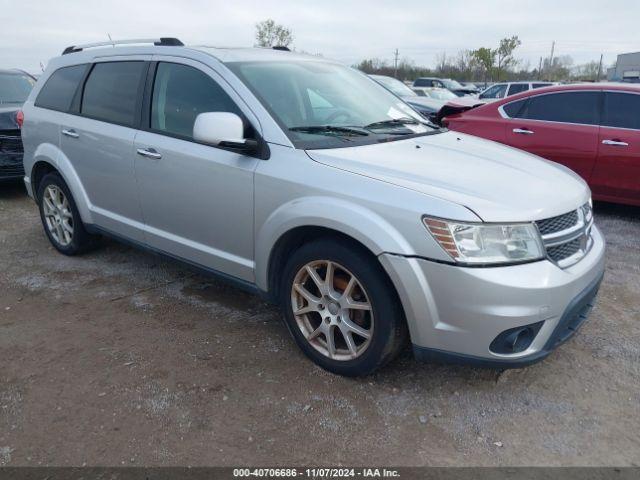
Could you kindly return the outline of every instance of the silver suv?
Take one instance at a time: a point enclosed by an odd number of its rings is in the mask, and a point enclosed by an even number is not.
[[[327,370],[345,375],[364,375],[389,362],[410,339],[417,359],[456,361],[503,368],[527,365],[542,358],[578,328],[592,304],[603,274],[604,240],[593,223],[589,190],[585,182],[564,167],[495,143],[437,128],[363,73],[325,59],[270,49],[189,48],[174,39],[157,39],[151,45],[75,46],[51,61],[24,106],[25,184],[39,206],[45,233],[57,251],[71,256],[93,247],[96,235],[113,236],[183,261],[261,295],[281,305],[289,331],[305,354]]]

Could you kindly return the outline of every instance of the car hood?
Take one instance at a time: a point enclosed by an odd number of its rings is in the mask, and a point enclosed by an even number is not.
[[[0,104],[0,130],[15,130],[19,129],[16,118],[16,114],[19,110],[21,108],[21,104]]]
[[[493,142],[454,132],[447,132],[408,139],[364,146],[306,151],[313,160],[325,165],[369,177],[466,206],[486,222],[514,222],[538,220],[562,214],[575,209],[589,200],[590,192],[586,184],[579,176],[562,166],[533,155]],[[426,215],[438,213],[425,211]]]
[[[403,100],[410,105],[414,105],[418,107],[425,107],[437,111],[441,109],[447,102],[442,100],[435,99],[427,97],[413,96],[408,97],[404,97]]]

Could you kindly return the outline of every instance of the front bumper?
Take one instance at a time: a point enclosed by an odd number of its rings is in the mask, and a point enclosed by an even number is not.
[[[525,366],[540,360],[569,337],[580,325],[593,304],[604,272],[604,239],[595,226],[592,231],[593,245],[585,257],[573,266],[562,269],[547,260],[521,265],[487,268],[468,268],[439,263],[423,259],[384,254],[379,257],[396,287],[404,308],[416,357],[420,359],[464,363],[502,368]],[[539,323],[543,324],[530,344],[524,351],[508,354],[496,353],[490,349],[491,342],[504,330]]]

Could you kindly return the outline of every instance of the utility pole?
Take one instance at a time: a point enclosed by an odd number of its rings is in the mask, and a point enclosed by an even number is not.
[[[394,78],[397,78],[398,64],[398,57],[399,53],[397,48],[395,49],[394,58]]]
[[[551,77],[547,80],[554,80],[551,78],[553,75],[553,62],[555,46],[555,39],[552,43],[550,56],[549,65],[549,77]]]
[[[598,69],[598,73],[597,75],[596,82],[599,82],[601,77],[602,69],[603,58],[603,54],[601,53]]]

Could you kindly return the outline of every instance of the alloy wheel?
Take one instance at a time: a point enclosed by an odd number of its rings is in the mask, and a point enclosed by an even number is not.
[[[306,264],[299,270],[294,278],[291,293],[291,302],[296,323],[310,345],[325,356],[333,360],[347,361],[359,357],[369,346],[373,337],[374,323],[373,311],[370,300],[362,284],[354,274],[336,262],[325,260],[317,260]]]
[[[43,212],[48,231],[54,240],[61,246],[68,246],[72,241],[74,232],[73,223],[73,217],[68,200],[63,191],[57,185],[48,185],[44,191],[43,202]]]

